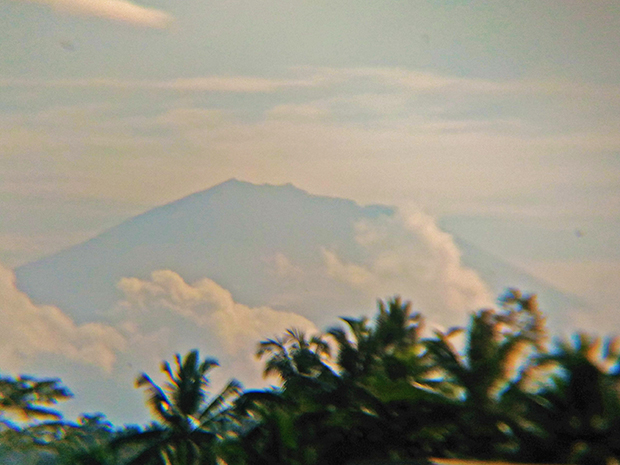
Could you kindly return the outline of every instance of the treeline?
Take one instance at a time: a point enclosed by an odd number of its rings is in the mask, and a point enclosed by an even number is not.
[[[49,406],[71,395],[57,380],[0,379],[0,402],[2,429],[0,433],[0,462],[5,463],[53,464],[284,465],[393,463],[439,457],[469,458],[534,463],[619,464],[620,452],[620,346],[617,341],[576,334],[568,341],[548,342],[543,318],[534,297],[510,290],[499,301],[499,309],[473,312],[466,328],[453,328],[426,336],[423,317],[398,298],[380,303],[375,318],[347,318],[321,336],[308,336],[295,328],[276,338],[259,342],[256,356],[264,362],[264,374],[278,376],[279,386],[261,390],[244,390],[235,379],[216,395],[207,394],[209,371],[218,365],[216,359],[201,359],[196,350],[161,366],[169,381],[162,388],[144,373],[135,381],[143,389],[156,421],[143,427],[114,427],[101,416],[83,416],[76,424],[65,421]],[[25,428],[7,419],[12,412],[39,421]]]

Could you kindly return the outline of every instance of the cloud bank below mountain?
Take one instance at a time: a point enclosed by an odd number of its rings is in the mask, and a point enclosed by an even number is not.
[[[151,273],[150,279],[124,278],[120,281],[118,287],[123,291],[125,298],[120,304],[130,317],[140,314],[144,315],[156,309],[168,311],[177,316],[189,321],[205,330],[209,339],[216,339],[228,355],[236,355],[247,352],[249,345],[255,345],[259,340],[279,334],[292,326],[303,330],[316,331],[315,324],[303,316],[290,312],[278,311],[266,306],[252,308],[234,301],[231,293],[210,279],[204,278],[192,284],[186,283],[179,274],[169,270],[158,270]]]
[[[460,252],[450,235],[439,228],[433,218],[419,211],[413,211],[408,214],[401,213],[392,217],[380,217],[374,220],[364,220],[357,225],[356,242],[368,253],[362,262],[344,262],[334,250],[322,249],[327,275],[361,290],[367,297],[378,296],[384,297],[396,294],[414,298],[415,305],[429,316],[432,321],[445,325],[454,323],[455,315],[462,315],[466,312],[493,305],[492,295],[487,286],[475,271],[464,266],[461,262]]]
[[[16,288],[14,273],[0,264],[0,359],[2,359],[2,369],[17,371],[27,364],[34,362],[37,357],[46,354],[64,357],[76,362],[96,365],[108,372],[112,370],[118,353],[126,349],[126,340],[118,330],[106,324],[96,323],[77,324],[57,307],[46,305],[35,305],[28,296]]]

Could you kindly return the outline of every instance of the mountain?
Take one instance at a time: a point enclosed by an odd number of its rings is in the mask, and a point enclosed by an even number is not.
[[[122,296],[116,285],[124,277],[147,278],[153,270],[168,269],[175,271],[190,283],[206,276],[230,291],[236,300],[251,306],[269,305],[277,307],[288,304],[290,310],[302,312],[319,324],[333,324],[334,313],[323,314],[320,309],[336,309],[342,314],[359,313],[358,301],[341,283],[313,274],[302,287],[306,297],[305,310],[295,301],[284,302],[282,297],[294,291],[289,284],[273,275],[273,258],[282,257],[299,267],[317,270],[323,265],[326,249],[336,251],[350,263],[367,262],[369,254],[359,243],[357,225],[395,216],[395,209],[387,206],[361,206],[350,200],[311,195],[290,185],[256,185],[232,179],[221,184],[134,217],[88,241],[15,269],[18,287],[36,302],[58,306],[79,322],[94,321],[111,308]],[[584,307],[575,297],[561,293],[549,285],[457,238],[464,265],[475,269],[496,295],[509,286],[538,293],[543,306],[553,314],[561,313],[562,309]],[[405,295],[406,298],[416,299],[416,295]]]
[[[462,253],[462,260],[465,265],[475,270],[498,296],[508,288],[516,288],[523,292],[536,294],[540,306],[547,318],[552,333],[557,334],[567,335],[579,329],[571,318],[575,313],[586,312],[592,312],[588,303],[575,295],[559,290],[552,285],[501,259],[490,253],[475,246],[470,243],[455,236],[455,241]]]

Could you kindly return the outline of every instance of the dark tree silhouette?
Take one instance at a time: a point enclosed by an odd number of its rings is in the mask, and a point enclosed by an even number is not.
[[[200,360],[198,351],[193,350],[182,359],[177,353],[175,371],[166,361],[161,366],[169,381],[163,389],[153,382],[149,376],[143,373],[136,381],[136,387],[146,387],[147,403],[159,422],[146,430],[124,435],[114,441],[114,446],[140,445],[140,452],[127,463],[134,464],[156,464],[199,465],[215,463],[217,443],[225,434],[232,421],[229,412],[228,401],[241,393],[241,385],[234,379],[214,398],[208,399],[206,390],[209,385],[208,372],[219,363],[213,359]]]

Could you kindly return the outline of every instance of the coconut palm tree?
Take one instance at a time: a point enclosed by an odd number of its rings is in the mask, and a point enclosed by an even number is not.
[[[347,328],[337,327],[332,328],[327,332],[336,342],[338,349],[337,364],[343,377],[362,382],[367,386],[375,382],[392,381],[421,382],[430,369],[429,360],[422,343],[423,317],[418,313],[412,313],[412,307],[410,302],[403,303],[398,296],[386,302],[379,301],[377,315],[372,326],[366,318],[341,318],[346,324]]]
[[[552,352],[538,357],[537,363],[542,366],[551,366],[554,370],[546,383],[536,392],[520,399],[522,405],[527,407],[527,416],[534,428],[530,428],[530,434],[523,438],[527,442],[528,460],[560,460],[566,463],[603,464],[616,463],[620,456],[620,338],[609,338],[605,340],[580,333],[573,336],[572,341],[559,341]]]
[[[243,438],[250,463],[315,464],[341,464],[344,460],[368,458],[381,453],[380,457],[385,457],[388,441],[381,441],[389,432],[385,414],[377,417],[376,412],[384,407],[381,401],[361,386],[336,374],[329,366],[330,346],[319,336],[308,338],[302,331],[288,330],[283,337],[261,341],[257,353],[258,357],[269,356],[266,361],[265,374],[277,374],[283,383],[281,388],[261,393],[246,393],[247,406],[246,413],[258,420]],[[260,455],[270,457],[266,462],[261,462]]]
[[[329,375],[333,373],[326,363],[330,355],[330,347],[321,336],[317,335],[308,338],[303,331],[293,328],[286,331],[284,336],[266,340],[259,342],[256,357],[261,358],[268,356],[263,373],[265,377],[272,375],[277,375],[285,385],[295,381],[303,380],[307,381]]]
[[[436,437],[422,422],[422,416],[426,414],[426,423],[436,423],[427,416],[436,401],[445,404],[442,399],[432,398],[431,393],[419,385],[431,368],[422,343],[421,334],[423,323],[421,315],[412,312],[412,305],[396,297],[386,302],[379,301],[376,317],[372,320],[365,318],[340,318],[347,326],[331,328],[327,333],[335,342],[338,350],[336,360],[338,374],[328,395],[320,399],[320,408],[313,412],[314,418],[321,418],[313,432],[318,439],[319,455],[324,463],[342,463],[346,459],[402,459],[418,457],[426,452],[416,442],[418,433],[424,428],[428,437]]]
[[[136,387],[146,387],[147,402],[158,422],[145,430],[127,434],[114,441],[115,448],[140,445],[139,452],[128,461],[129,464],[154,464],[199,465],[216,463],[215,448],[226,432],[231,420],[228,414],[228,401],[241,392],[241,384],[234,379],[214,398],[208,399],[206,390],[209,385],[208,372],[219,363],[211,357],[201,361],[197,350],[190,351],[183,359],[177,353],[175,357],[176,365],[174,371],[168,362],[163,362],[161,369],[169,380],[164,388],[159,387],[147,374],[143,373],[137,378]]]
[[[60,379],[46,379],[40,380],[25,376],[20,376],[16,379],[8,377],[0,377],[0,421],[7,423],[9,417],[15,417],[22,420],[61,418],[60,413],[50,407],[61,401],[71,398],[73,394],[65,387],[60,385]]]
[[[353,379],[358,379],[368,374],[375,361],[374,358],[377,352],[377,342],[373,335],[372,329],[369,325],[366,317],[356,319],[352,318],[343,317],[340,319],[346,323],[347,329],[339,327],[333,327],[328,330],[327,334],[336,341],[338,349],[337,360],[337,364],[343,376]]]
[[[512,452],[519,447],[514,437],[514,430],[519,424],[515,414],[520,409],[513,409],[516,392],[522,391],[533,375],[533,358],[544,345],[544,320],[538,309],[535,296],[524,296],[516,290],[509,290],[500,300],[501,310],[484,309],[472,314],[466,334],[466,340],[463,353],[459,352],[452,342],[452,337],[462,332],[461,328],[453,328],[445,332],[436,331],[435,338],[426,340],[426,347],[435,364],[443,374],[443,385],[439,389],[448,396],[461,401],[459,417],[463,423],[459,429],[461,437],[458,442],[460,449],[457,453],[467,456],[487,458]]]
[[[56,453],[49,447],[51,442],[61,438],[66,425],[62,420],[62,415],[52,407],[57,403],[72,397],[71,392],[65,387],[61,385],[59,379],[37,379],[26,376],[20,376],[16,378],[0,376],[0,463],[17,460],[21,463],[35,463],[45,455],[52,456]]]

